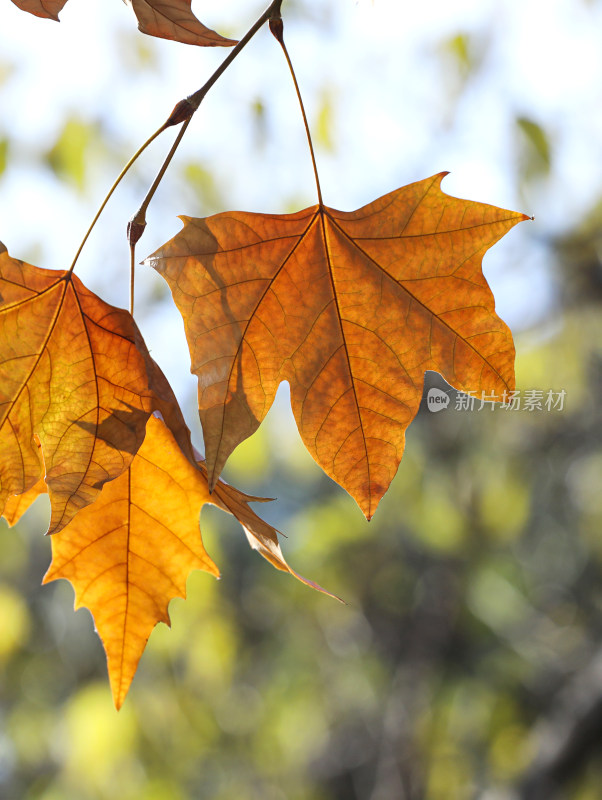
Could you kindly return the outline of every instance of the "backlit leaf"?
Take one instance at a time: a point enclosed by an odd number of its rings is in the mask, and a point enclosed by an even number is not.
[[[183,455],[166,425],[152,414],[148,420],[145,440],[127,471],[115,480],[106,484],[95,503],[82,510],[62,532],[52,538],[53,560],[43,582],[65,577],[73,584],[76,595],[76,608],[84,606],[90,610],[107,655],[109,673],[115,704],[119,709],[126,694],[151,631],[159,620],[169,624],[168,603],[172,597],[185,597],[186,579],[193,569],[202,569],[217,577],[219,571],[204,549],[199,530],[200,507],[211,499],[203,476]]]
[[[184,319],[194,372],[199,377],[199,409],[204,432],[209,479],[212,486],[233,449],[256,430],[272,403],[280,381],[290,382],[292,407],[304,444],[323,469],[353,496],[369,519],[396,472],[403,451],[406,429],[419,408],[425,370],[438,370],[453,386],[501,400],[514,388],[514,348],[510,331],[494,312],[494,299],[481,271],[483,253],[526,215],[444,195],[440,188],[442,174],[397,190],[356,211],[342,212],[318,205],[294,214],[274,215],[230,212],[203,219],[183,217],[184,229],[146,260],[166,278]]]
[[[44,478],[40,477],[38,481],[29,489],[25,492],[19,495],[12,495],[6,501],[2,515],[6,520],[9,526],[12,527],[17,524],[23,515],[37,498],[39,496],[47,493],[47,487]]]

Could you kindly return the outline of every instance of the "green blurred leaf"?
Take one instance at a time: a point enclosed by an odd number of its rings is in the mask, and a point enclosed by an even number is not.
[[[91,147],[97,140],[97,130],[95,125],[75,117],[71,117],[66,122],[54,145],[46,154],[47,163],[59,178],[69,181],[80,191],[85,188],[88,164],[88,158]]]
[[[447,52],[454,60],[460,73],[465,77],[470,73],[474,65],[470,36],[465,33],[459,33],[449,39],[444,44],[444,48]]]
[[[0,138],[0,177],[5,170],[7,166],[7,160],[9,148],[9,142],[7,138]]]
[[[192,191],[199,206],[202,210],[204,214],[211,214],[220,210],[223,206],[222,194],[220,189],[215,180],[214,173],[200,162],[191,162],[186,165],[183,171],[183,176],[188,186]]]
[[[528,178],[544,177],[549,174],[551,165],[551,147],[548,135],[541,125],[528,117],[518,117],[515,122],[522,136],[523,146],[523,160]]]
[[[331,152],[335,150],[336,137],[335,133],[336,115],[334,104],[333,94],[331,90],[326,89],[321,93],[316,121],[313,127],[315,143],[319,145],[325,150]]]

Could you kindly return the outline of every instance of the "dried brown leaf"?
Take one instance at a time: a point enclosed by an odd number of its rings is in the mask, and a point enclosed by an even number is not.
[[[225,38],[201,23],[191,11],[191,0],[127,0],[132,7],[138,20],[140,31],[152,36],[177,41],[183,43],[202,46],[230,46],[237,44],[235,40]]]
[[[249,496],[219,479],[212,493],[210,502],[236,517],[242,526],[251,547],[256,550],[277,569],[289,573],[308,586],[341,601],[338,597],[316,583],[305,578],[291,568],[285,560],[278,539],[278,532],[275,528],[260,517],[249,507],[249,502],[269,502],[268,498]],[[207,470],[204,462],[198,463],[207,482]]]
[[[27,12],[42,18],[46,18],[59,21],[59,13],[68,0],[11,0],[15,5],[21,9]]]

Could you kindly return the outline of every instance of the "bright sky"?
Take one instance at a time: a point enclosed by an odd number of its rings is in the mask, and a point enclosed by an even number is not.
[[[336,150],[316,149],[326,203],[349,211],[398,186],[449,169],[445,192],[534,214],[537,221],[520,226],[486,255],[485,271],[497,297],[498,313],[515,329],[535,322],[554,291],[545,239],[571,226],[596,199],[602,186],[602,3],[595,0],[474,0],[407,2],[398,0],[300,0],[284,2],[285,33],[311,121],[315,122],[326,95],[332,99]],[[68,0],[59,24],[37,19],[4,0],[0,9],[0,66],[11,70],[0,88],[0,136],[9,134],[14,143],[6,172],[0,178],[0,237],[12,254],[51,268],[67,267],[86,227],[116,174],[99,174],[84,199],[62,184],[34,158],[53,145],[69,112],[99,122],[126,159],[165,118],[177,100],[198,88],[225,56],[222,49],[203,50],[138,35],[131,9],[116,0]],[[154,203],[139,254],[142,259],[179,229],[177,214],[203,215],[208,212],[183,195],[179,169],[189,159],[205,162],[225,188],[231,208],[280,212],[315,203],[313,179],[293,89],[278,46],[264,29],[214,88],[187,133],[181,152]],[[104,215],[78,266],[79,276],[110,302],[127,305],[125,225],[142,197],[170,143],[167,138],[156,143]],[[517,115],[530,118],[552,134],[552,173],[521,188],[517,181]],[[195,1],[192,8],[204,22],[228,35],[240,36],[265,7],[251,0]],[[168,310],[153,310],[153,322],[141,325],[157,357],[169,359],[167,371],[188,370],[186,355],[174,356],[173,337],[181,336],[181,321]],[[472,36],[481,66],[462,88],[452,63],[440,58],[442,43],[461,33]],[[264,148],[257,149],[250,105],[259,98],[265,106],[269,130]],[[132,69],[140,45],[154,53],[156,64],[145,71]],[[141,267],[141,297],[162,279]]]
[[[303,17],[294,7],[287,35],[309,108],[326,86],[336,89],[341,157],[332,165],[335,172],[343,159],[363,165],[360,171],[345,163],[343,180],[332,178],[331,203],[362,202],[382,190],[444,167],[455,173],[447,182],[448,192],[456,185],[481,196],[494,192],[493,202],[517,202],[504,180],[504,163],[508,158],[504,129],[509,107],[552,126],[563,136],[561,166],[566,182],[579,184],[574,198],[593,194],[600,178],[599,138],[602,131],[602,6],[583,0],[559,0],[543,5],[540,0],[468,0],[409,3],[398,0],[306,0],[295,5],[308,10]],[[195,89],[223,56],[223,50],[205,50],[142,38],[158,52],[162,70],[130,81],[126,48],[132,46],[134,22],[130,9],[115,0],[68,0],[60,25],[26,15],[6,0],[0,11],[0,60],[16,65],[18,70],[3,90],[0,125],[19,137],[25,148],[57,135],[66,108],[94,117],[102,105],[116,130],[131,132],[132,140],[143,139],[175,99]],[[441,41],[461,31],[487,37],[484,68],[469,96],[455,112],[454,134],[435,140],[449,92],[441,78],[441,64],[432,57]],[[271,82],[278,99],[270,113],[277,115],[279,103],[286,119],[290,112],[284,94],[289,89],[277,49],[265,34],[228,74],[213,92],[212,105],[240,100],[260,94]],[[203,21],[229,31],[243,31],[263,7],[249,0],[229,0],[220,4],[196,2],[192,5]],[[227,133],[233,134],[233,154],[238,154],[239,126],[229,131],[202,131],[204,149],[216,142],[224,152]],[[3,189],[2,212],[11,215],[14,199],[7,205]],[[257,198],[257,187],[240,195]]]

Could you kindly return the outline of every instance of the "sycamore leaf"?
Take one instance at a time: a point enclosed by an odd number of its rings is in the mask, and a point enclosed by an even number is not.
[[[214,484],[232,449],[256,430],[272,403],[280,381],[290,382],[292,407],[304,444],[321,467],[353,496],[369,519],[390,483],[402,456],[406,430],[420,404],[425,369],[439,371],[453,386],[501,400],[514,388],[514,348],[510,331],[494,312],[494,299],[481,271],[483,253],[526,215],[444,195],[439,186],[445,173],[397,190],[350,214],[319,205],[294,214],[272,215],[233,212],[202,219],[183,217],[184,229],[146,260],[167,279],[184,320],[194,373],[199,377],[199,409],[204,432],[210,487]]]
[[[72,273],[37,268],[9,256],[4,247],[0,245],[0,455],[0,514],[9,495],[22,495],[38,481],[42,470],[36,437],[41,445],[52,509],[49,533],[59,532],[82,507],[94,501],[104,483],[117,477],[127,468],[144,438],[146,421],[153,405],[153,393],[149,384],[150,356],[130,313],[110,306],[88,290]]]
[[[11,0],[16,6],[25,11],[42,18],[46,18],[59,21],[58,15],[68,0]]]
[[[248,501],[263,501],[220,482],[212,496],[209,492],[206,472],[184,455],[166,424],[153,414],[148,420],[145,440],[127,471],[117,479],[106,484],[95,503],[82,510],[62,532],[52,538],[53,560],[43,582],[65,577],[75,588],[76,608],[84,606],[90,610],[107,655],[109,675],[115,704],[120,707],[128,690],[149,636],[157,622],[162,621],[169,625],[168,604],[173,597],[185,597],[186,580],[192,570],[202,569],[218,577],[219,571],[204,549],[199,530],[199,513],[204,503],[211,503],[234,515],[240,522],[250,539],[268,542],[269,549],[276,554],[271,562],[314,588],[324,591],[289,568],[280,551],[275,530],[248,508]]]
[[[183,43],[204,46],[230,46],[237,44],[235,40],[227,39],[205,26],[196,18],[191,9],[191,0],[127,0],[132,7],[138,20],[140,32],[153,36],[173,40]]]
[[[2,510],[2,504],[0,501],[0,516],[4,516],[10,528],[17,524],[23,515],[37,498],[39,496],[47,493],[47,486],[44,479],[43,457],[39,440],[34,436],[36,442],[38,455],[40,466],[40,477],[36,483],[30,488],[24,492],[18,495],[13,495],[7,498]]]

